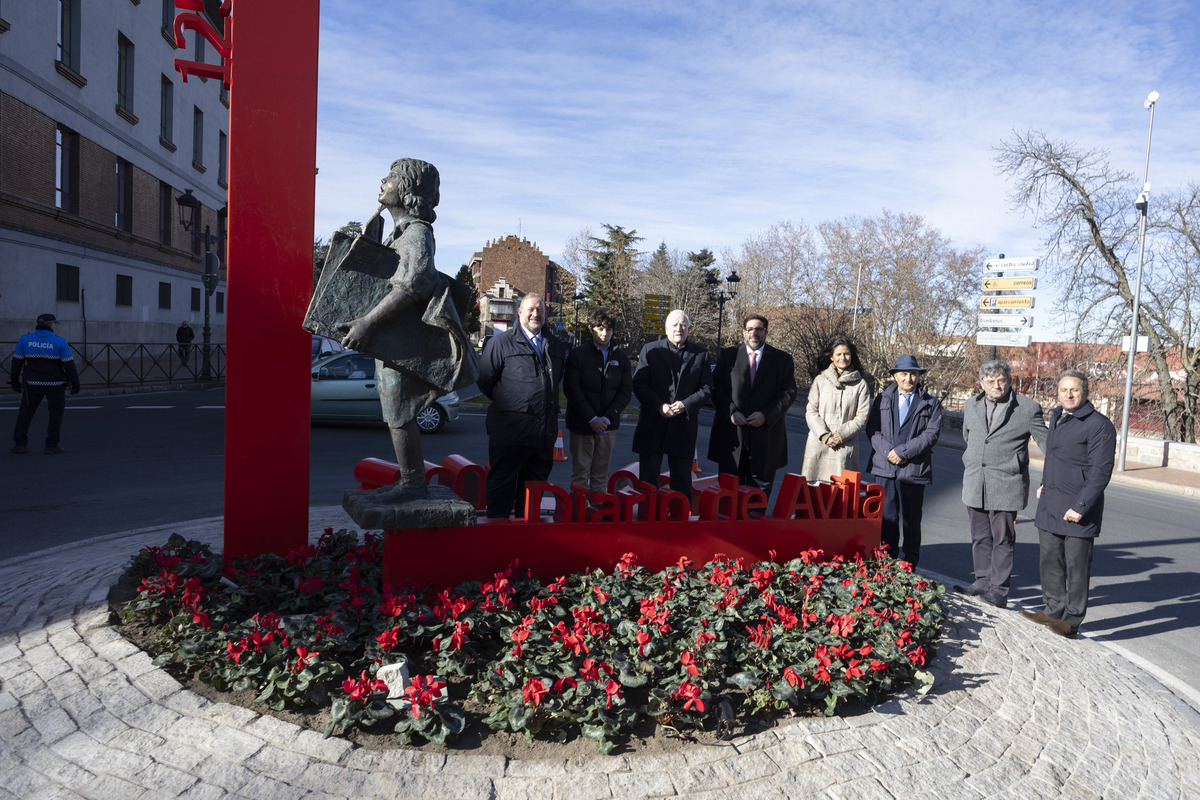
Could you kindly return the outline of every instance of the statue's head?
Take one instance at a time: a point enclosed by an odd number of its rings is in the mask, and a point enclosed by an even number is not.
[[[440,177],[436,167],[425,161],[408,158],[401,158],[392,163],[389,175],[385,183],[390,179],[395,183],[397,196],[395,202],[408,213],[431,224],[436,218],[435,208],[440,200]],[[388,202],[381,193],[381,202]]]

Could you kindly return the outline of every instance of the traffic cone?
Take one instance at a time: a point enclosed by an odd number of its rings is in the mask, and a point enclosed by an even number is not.
[[[702,473],[698,463],[698,449],[694,448],[694,456],[692,468],[692,472],[696,474]]]
[[[564,450],[564,442],[561,429],[559,429],[556,441],[554,445],[553,454],[553,460],[556,461],[565,462],[568,460]]]

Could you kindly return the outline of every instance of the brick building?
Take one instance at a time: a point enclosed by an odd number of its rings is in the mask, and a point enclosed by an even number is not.
[[[180,321],[187,319],[199,334],[203,321],[203,242],[181,227],[176,198],[189,188],[200,202],[198,230],[209,226],[214,236],[213,248],[223,259],[227,172],[228,97],[219,81],[192,77],[186,84],[173,67],[174,58],[220,63],[219,57],[205,39],[188,30],[186,48],[176,48],[174,30],[175,0],[3,0],[0,4],[0,342],[12,342],[31,329],[38,313],[53,312],[59,319],[58,332],[73,343],[172,342]],[[212,299],[213,342],[225,341],[225,288],[223,279]],[[220,31],[219,0],[207,0],[207,14]]]
[[[567,315],[560,312],[564,305],[568,308],[575,293],[576,280],[574,276],[540,251],[536,244],[513,234],[487,243],[483,249],[473,255],[469,264],[475,287],[479,294],[481,315],[481,333],[486,334],[511,328],[515,323],[517,307],[521,297],[530,292],[538,292],[551,307],[550,325],[556,329],[567,320]]]

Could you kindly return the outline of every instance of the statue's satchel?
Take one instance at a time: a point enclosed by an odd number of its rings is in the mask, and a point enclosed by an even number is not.
[[[369,237],[335,233],[311,302],[302,325],[309,332],[340,340],[345,334],[335,329],[337,324],[362,317],[379,303],[391,290],[390,280],[397,268],[399,256],[392,248],[373,241]]]

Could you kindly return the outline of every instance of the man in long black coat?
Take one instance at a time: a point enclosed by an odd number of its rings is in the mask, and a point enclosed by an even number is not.
[[[1115,458],[1116,434],[1111,421],[1093,407],[1088,398],[1088,377],[1076,369],[1061,373],[1058,383],[1059,408],[1052,411],[1045,448],[1045,458],[1035,521],[1039,533],[1040,571],[1045,612],[1021,612],[1028,618],[1046,625],[1059,636],[1074,638],[1087,610],[1093,543],[1100,532],[1104,502],[1104,492],[1110,480]]]
[[[699,409],[708,401],[712,387],[712,377],[707,352],[703,347],[688,341],[690,318],[680,309],[669,313],[666,322],[666,338],[646,345],[641,350],[637,369],[633,376],[633,390],[640,403],[639,419],[634,432],[633,451],[639,454],[639,480],[657,486],[663,457],[667,456],[671,488],[691,498],[691,467],[696,447]]]
[[[741,484],[761,489],[770,495],[777,469],[787,464],[788,454],[786,426],[786,413],[796,396],[793,356],[767,344],[768,320],[760,315],[750,315],[743,322],[743,345],[723,349],[718,357],[713,374],[713,398],[716,411],[709,443],[708,458],[716,462],[721,473],[737,475]]]

